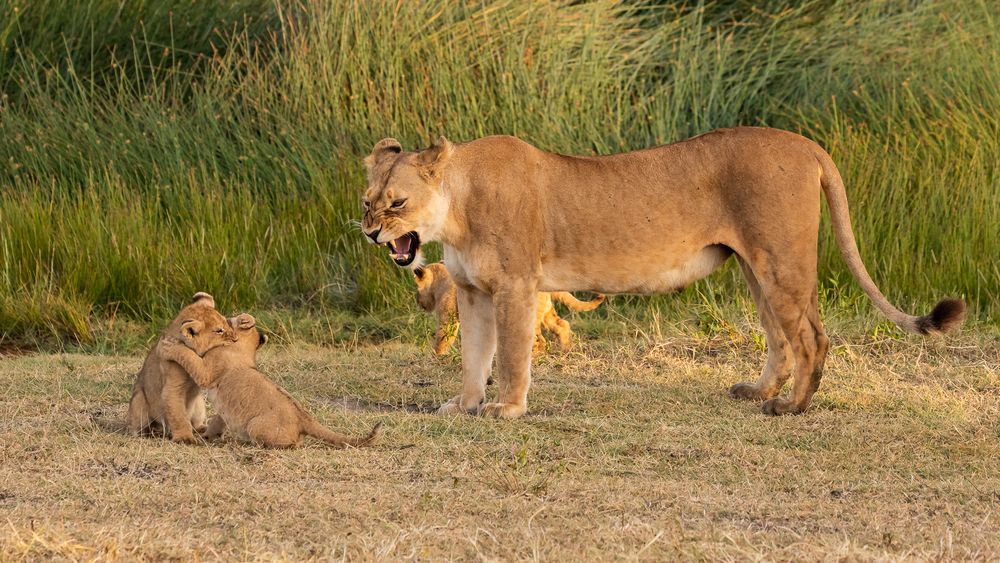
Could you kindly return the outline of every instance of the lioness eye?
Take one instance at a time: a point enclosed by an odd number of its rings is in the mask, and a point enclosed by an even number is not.
[[[406,201],[405,199],[399,199],[401,200],[396,200],[392,202],[391,207],[394,208],[401,208],[405,205]]]
[[[363,200],[363,205],[364,209],[368,209],[370,206],[370,202],[367,200]]]

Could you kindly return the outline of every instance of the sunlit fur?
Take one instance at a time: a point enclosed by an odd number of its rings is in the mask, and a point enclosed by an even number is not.
[[[413,271],[417,287],[417,301],[421,308],[435,316],[438,325],[434,337],[434,353],[439,356],[446,354],[457,336],[459,325],[459,315],[457,305],[457,289],[443,263],[434,263]],[[587,302],[580,301],[568,292],[538,292],[536,300],[535,340],[533,353],[537,355],[547,350],[547,343],[543,333],[543,328],[556,335],[562,352],[568,351],[571,345],[572,331],[568,321],[560,317],[554,306],[554,301],[559,301],[572,311],[591,311],[602,303],[606,296],[599,294],[594,300]]]
[[[256,351],[268,339],[256,329],[256,319],[248,314],[242,314],[227,320],[237,333],[238,341],[234,345],[209,351],[204,358],[179,345],[175,346],[176,361],[186,369],[200,386],[209,390],[209,397],[218,413],[209,423],[205,438],[217,438],[227,429],[240,438],[265,447],[288,448],[297,446],[305,434],[336,447],[370,445],[380,434],[381,423],[377,424],[367,436],[348,437],[325,428],[311,416],[282,388],[271,381],[256,369]]]
[[[387,229],[380,242],[414,229],[425,242],[440,240],[448,271],[457,285],[456,299],[461,317],[463,390],[438,411],[444,414],[467,412],[510,418],[525,414],[531,378],[531,356],[537,292],[586,290],[607,293],[659,293],[683,287],[710,273],[732,255],[738,260],[756,303],[767,338],[768,359],[757,382],[732,386],[731,396],[762,401],[762,411],[771,415],[802,413],[819,386],[829,342],[819,316],[817,290],[817,253],[822,198],[825,194],[835,240],[853,276],[878,309],[902,329],[920,334],[939,333],[959,326],[966,310],[961,300],[945,301],[922,318],[901,312],[885,298],[866,271],[854,239],[843,181],[830,155],[817,144],[795,133],[765,128],[745,127],[715,131],[673,144],[608,156],[572,156],[543,151],[515,137],[494,136],[454,145],[444,138],[422,152],[406,152],[394,140],[381,141],[367,158],[370,179],[366,197],[373,202],[364,230]],[[404,194],[409,198],[405,218],[385,217],[384,206]],[[497,400],[486,402],[485,386],[496,357]],[[795,379],[790,397],[777,397],[789,378]]]
[[[159,426],[173,441],[189,443],[195,441],[194,431],[203,431],[205,427],[205,403],[197,385],[188,374],[175,360],[179,348],[197,355],[203,355],[214,348],[231,344],[235,338],[234,331],[223,316],[216,311],[214,300],[210,294],[199,292],[171,323],[148,354],[136,378],[128,412],[128,424],[131,432],[137,436]],[[177,343],[178,349],[169,350],[165,343]]]

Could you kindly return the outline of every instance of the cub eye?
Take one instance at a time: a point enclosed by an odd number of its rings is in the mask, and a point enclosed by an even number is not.
[[[214,331],[218,334],[224,334],[224,329],[220,328],[219,328]]]
[[[403,199],[392,201],[391,208],[397,209],[401,208],[405,206],[407,200]]]

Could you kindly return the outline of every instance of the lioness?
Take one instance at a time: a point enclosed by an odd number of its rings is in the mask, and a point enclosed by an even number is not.
[[[768,358],[757,383],[738,383],[729,390],[731,397],[761,400],[764,413],[777,415],[803,412],[819,385],[829,343],[818,314],[816,271],[821,192],[826,194],[837,244],[851,272],[878,309],[903,330],[921,334],[946,332],[962,324],[966,307],[960,299],[943,299],[926,317],[909,316],[889,303],[869,276],[860,257],[852,230],[843,181],[830,156],[815,142],[789,132],[765,128],[743,127],[713,131],[681,142],[623,154],[593,157],[568,156],[542,151],[514,137],[494,136],[455,145],[442,137],[425,151],[408,153],[394,138],[379,141],[365,161],[368,172],[362,227],[370,242],[388,245],[397,265],[412,266],[423,242],[442,241],[445,264],[458,286],[457,299],[462,321],[463,391],[441,407],[439,413],[475,412],[494,417],[518,417],[526,411],[530,374],[535,292],[553,290],[651,294],[673,291],[713,272],[734,254],[750,286],[766,335]],[[497,352],[498,399],[484,405],[485,382]],[[790,397],[776,397],[788,378],[795,377]]]
[[[297,446],[303,435],[310,435],[336,447],[369,445],[375,441],[380,433],[381,423],[377,424],[366,437],[350,438],[327,429],[310,416],[285,390],[268,379],[256,369],[256,350],[267,341],[266,335],[257,331],[255,318],[247,313],[228,319],[236,333],[237,341],[234,345],[209,351],[203,358],[179,343],[166,343],[165,347],[170,351],[201,386],[208,389],[209,399],[219,414],[212,417],[205,435],[209,439],[221,436],[227,427],[242,439],[273,448],[288,448]]]
[[[140,435],[156,426],[162,426],[174,442],[191,443],[195,442],[194,429],[205,430],[205,403],[198,386],[177,362],[179,351],[186,350],[192,354],[203,355],[209,350],[232,343],[235,335],[226,318],[216,311],[214,299],[208,293],[200,292],[195,294],[191,303],[183,308],[148,354],[136,378],[128,411],[128,426],[133,435]]]
[[[459,320],[456,299],[456,287],[443,263],[437,263],[415,268],[413,272],[417,286],[417,303],[426,311],[434,314],[438,322],[435,338],[434,353],[439,356],[445,354],[450,348],[457,334]],[[542,331],[543,327],[556,334],[560,342],[560,348],[564,352],[570,348],[572,332],[569,323],[560,317],[554,306],[553,300],[561,302],[573,311],[591,311],[598,307],[606,297],[600,294],[593,300],[586,302],[576,299],[572,294],[565,292],[539,292],[537,296],[535,326],[534,355],[543,352],[546,347],[546,341]]]

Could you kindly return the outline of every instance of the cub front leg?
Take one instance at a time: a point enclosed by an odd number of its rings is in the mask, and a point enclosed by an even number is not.
[[[208,421],[207,428],[203,435],[204,439],[211,440],[219,438],[223,435],[227,428],[227,424],[220,414],[214,414]]]
[[[496,330],[492,299],[489,295],[474,288],[464,288],[460,286],[457,291],[458,297],[459,316],[462,320],[460,324],[463,379],[463,392],[444,404],[438,410],[438,414],[449,414],[476,413],[485,397],[486,382],[490,374],[497,345]]]
[[[448,353],[457,335],[460,326],[457,315],[453,311],[438,315],[438,327],[435,336],[434,354],[438,356],[442,356]]]
[[[181,370],[180,366],[174,363],[164,361],[162,365],[162,371],[164,378],[164,383],[161,392],[161,397],[166,425],[169,429],[171,440],[180,443],[192,443],[196,442],[187,407],[187,397],[190,387],[194,387],[194,382]]]
[[[177,364],[186,371],[199,387],[207,388],[214,384],[215,376],[207,367],[203,358],[194,351],[173,339],[164,338],[158,345],[160,358]]]
[[[536,298],[534,285],[526,282],[516,282],[508,287],[501,288],[493,296],[494,312],[496,320],[497,342],[498,396],[497,402],[484,404],[479,413],[487,417],[516,418],[527,412],[527,395],[531,379],[531,363],[534,338]]]

